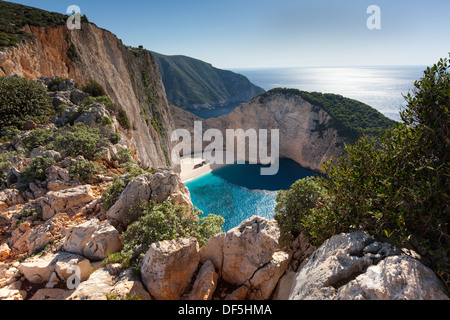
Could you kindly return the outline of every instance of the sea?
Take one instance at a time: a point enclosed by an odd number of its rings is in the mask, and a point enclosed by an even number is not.
[[[400,122],[399,112],[405,107],[406,103],[403,96],[410,92],[414,89],[414,82],[423,76],[424,66],[412,66],[410,67],[345,67],[313,68],[237,69],[231,71],[245,75],[251,82],[267,91],[279,87],[294,88],[306,91],[339,94],[366,103],[379,111],[387,117]],[[276,176],[268,177],[260,176],[260,165],[230,165],[214,171],[186,184],[191,194],[193,204],[206,214],[222,215],[225,219],[225,223],[223,231],[227,231],[239,225],[242,221],[255,215],[272,219],[275,213],[276,199],[279,190],[287,190],[296,180],[319,174],[303,168],[290,159],[280,159],[280,172]],[[198,116],[205,119],[218,117],[232,112],[239,104],[232,104],[206,110],[191,110]]]
[[[298,180],[318,174],[302,167],[291,159],[280,159],[280,169],[277,175],[271,176],[260,176],[260,170],[262,165],[247,164],[241,165],[236,164],[223,167],[201,177],[186,183],[191,195],[192,203],[206,215],[213,214],[219,215],[225,218],[224,231],[227,231],[237,226],[243,221],[255,215],[269,219],[273,218],[276,204],[276,199],[279,190],[287,190]]]
[[[254,84],[267,91],[271,89],[280,87],[297,89],[310,92],[334,93],[363,102],[376,109],[387,117],[400,122],[399,112],[407,105],[403,96],[414,89],[414,82],[422,77],[426,66],[409,66],[393,67],[330,67],[284,68],[244,69],[232,69],[231,71],[244,75]],[[202,118],[215,118],[232,112],[239,104],[231,104],[205,110],[189,110]]]

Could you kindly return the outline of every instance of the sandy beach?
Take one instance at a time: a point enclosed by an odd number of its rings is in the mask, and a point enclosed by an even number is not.
[[[227,166],[226,161],[223,161],[223,164],[214,164],[210,163],[199,154],[198,155],[194,154],[189,158],[181,159],[180,166],[181,164],[181,170],[180,177],[183,183],[186,183],[209,173],[222,167]],[[224,151],[224,158],[226,156]]]

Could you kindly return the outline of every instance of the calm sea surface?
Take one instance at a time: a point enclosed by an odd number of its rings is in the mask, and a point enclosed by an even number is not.
[[[279,87],[296,88],[301,90],[313,92],[333,93],[361,101],[373,107],[389,118],[400,121],[399,111],[406,105],[402,94],[406,94],[413,89],[413,83],[422,77],[425,67],[376,67],[340,68],[301,68],[279,69],[241,69],[232,71],[246,75],[251,82],[267,90]],[[190,191],[194,205],[207,214],[215,214],[223,216],[226,220],[224,232],[238,225],[244,220],[254,215],[272,218],[276,202],[277,191],[289,189],[292,184],[299,179],[314,175],[314,172],[304,169],[291,160],[281,159],[279,175],[271,177],[264,177],[259,175],[260,165],[233,165],[222,168],[188,183],[187,186]],[[230,105],[210,110],[198,110],[192,112],[203,118],[214,118],[231,112],[238,105]]]

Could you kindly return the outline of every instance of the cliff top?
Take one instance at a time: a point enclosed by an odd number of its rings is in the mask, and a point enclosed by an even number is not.
[[[32,35],[26,33],[23,29],[25,25],[44,27],[55,27],[63,25],[66,23],[68,16],[55,12],[51,12],[27,6],[4,1],[0,1],[0,48],[13,46],[22,41],[32,39]],[[82,22],[87,22],[86,16],[82,16]]]
[[[342,130],[348,131],[358,136],[366,134],[371,135],[376,135],[389,128],[394,126],[396,122],[386,117],[375,109],[368,105],[356,100],[344,97],[340,95],[328,93],[310,92],[302,91],[297,89],[279,88],[275,88],[256,97],[261,102],[278,94],[283,94],[288,98],[291,96],[299,96],[313,105],[323,109],[335,119]]]

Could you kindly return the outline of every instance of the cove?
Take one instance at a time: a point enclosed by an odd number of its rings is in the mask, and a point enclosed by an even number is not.
[[[243,221],[255,215],[271,219],[273,218],[276,204],[276,198],[279,190],[288,190],[297,180],[316,175],[319,173],[304,168],[290,159],[280,159],[280,166],[278,174],[273,176],[264,176],[260,175],[260,169],[268,166],[248,164],[248,163],[241,165],[235,164],[224,167],[186,183],[186,185],[190,192],[193,204],[207,215],[212,214],[220,215],[225,218],[225,224],[223,230],[225,232],[237,226]]]

